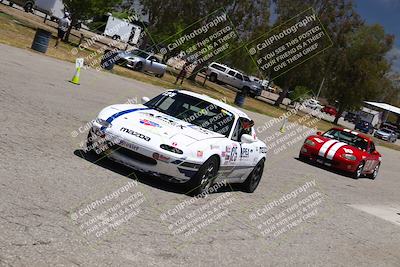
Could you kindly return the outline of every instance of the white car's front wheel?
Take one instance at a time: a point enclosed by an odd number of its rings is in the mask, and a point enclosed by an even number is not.
[[[190,191],[188,193],[189,195],[194,196],[202,194],[207,192],[210,187],[213,183],[217,175],[219,167],[219,163],[217,158],[213,156],[214,157],[210,157],[206,162],[205,161],[198,171],[195,176],[188,181],[188,186]]]
[[[95,155],[100,155],[102,150],[98,150],[103,146],[101,146],[101,142],[99,137],[95,134],[93,134],[92,130],[89,130],[88,137],[87,135],[86,149],[86,153],[97,154]]]
[[[263,174],[264,166],[264,159],[263,159],[258,162],[258,163],[254,168],[252,172],[249,175],[243,184],[242,187],[245,192],[252,193],[255,191],[258,186]]]

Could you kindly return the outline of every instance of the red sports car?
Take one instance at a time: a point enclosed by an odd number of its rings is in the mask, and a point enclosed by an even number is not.
[[[348,172],[352,173],[352,176],[356,179],[364,175],[372,179],[375,179],[378,173],[381,162],[381,155],[375,148],[375,146],[372,140],[366,136],[351,130],[339,128],[333,128],[324,133],[318,132],[316,133],[318,134],[307,137],[300,151],[299,159],[307,161],[308,160],[317,162],[324,165]]]

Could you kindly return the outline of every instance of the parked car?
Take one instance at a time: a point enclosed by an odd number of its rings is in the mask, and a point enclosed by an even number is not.
[[[372,124],[370,122],[359,120],[355,125],[355,130],[358,130],[364,133],[372,134],[374,132],[374,128]]]
[[[344,120],[347,121],[354,123],[358,121],[359,117],[359,115],[357,113],[353,112],[347,112],[345,116],[344,115]]]
[[[166,70],[167,66],[160,61],[157,57],[152,54],[138,49],[135,49],[130,51],[121,51],[117,52],[114,56],[116,64],[138,71],[155,73],[156,77],[162,78]]]
[[[383,123],[380,127],[380,129],[387,128],[385,129],[389,129],[393,131],[397,134],[397,138],[400,138],[400,126],[394,124],[389,122],[387,122]]]
[[[375,137],[386,141],[394,143],[397,139],[397,134],[396,132],[392,130],[387,128],[382,128],[384,129],[377,130],[374,134]]]
[[[253,97],[261,95],[263,89],[261,84],[255,81],[251,81],[249,77],[241,72],[219,63],[214,62],[209,65],[207,69],[206,74],[211,82],[222,84],[226,84],[238,89],[248,94]]]
[[[324,107],[320,110],[321,112],[326,113],[332,116],[336,116],[337,114],[337,109],[334,107],[330,106],[326,106]]]
[[[309,108],[316,110],[321,110],[323,107],[318,100],[314,99],[308,99],[303,102],[303,105]]]

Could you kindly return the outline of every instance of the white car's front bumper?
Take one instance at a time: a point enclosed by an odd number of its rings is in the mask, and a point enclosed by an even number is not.
[[[101,131],[99,126],[94,126],[91,130],[92,135],[94,135],[99,138],[105,140],[105,150],[103,147],[103,151],[108,158],[112,160],[134,169],[143,172],[171,181],[181,183],[189,181],[197,172],[201,166],[201,162],[187,162],[185,155],[180,155],[164,150],[160,148],[156,149],[137,144],[123,139],[106,131]]]

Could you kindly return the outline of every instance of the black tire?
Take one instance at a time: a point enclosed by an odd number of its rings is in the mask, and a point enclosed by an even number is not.
[[[216,81],[217,83],[217,75],[214,73],[212,73],[209,78],[210,81],[215,83]]]
[[[156,74],[155,76],[158,78],[161,78],[165,75],[163,74]]]
[[[363,162],[361,162],[358,166],[356,170],[353,174],[354,175],[352,175],[354,179],[358,179],[358,178],[362,177],[362,174],[364,166],[365,163]]]
[[[117,53],[111,53],[111,50],[106,50],[105,49],[104,54],[101,60],[101,67],[104,69],[109,70],[113,69],[113,68],[115,64],[115,60],[117,56]]]
[[[116,40],[120,40],[121,39],[119,35],[115,35],[111,37],[113,38],[111,39]]]
[[[253,193],[256,189],[257,188],[262,177],[264,168],[264,164],[265,160],[263,159],[258,162],[258,163],[254,168],[245,181],[242,185],[243,192],[244,191],[248,193]]]
[[[136,65],[135,64],[134,70],[138,71],[142,71],[143,69],[143,63],[139,61]]]
[[[79,23],[75,24],[74,28],[78,31],[80,31],[80,30],[82,26],[81,22],[77,22]]]
[[[98,156],[98,155],[102,154],[96,152],[97,148],[97,139],[94,137],[93,136],[92,130],[89,130],[88,137],[87,135],[86,149],[86,153]]]
[[[24,8],[25,12],[32,12],[33,8],[33,3],[29,2],[25,4],[23,8]]]
[[[298,158],[300,161],[307,162],[308,160],[308,158],[300,153],[299,154]]]
[[[380,162],[374,169],[374,172],[370,174],[367,175],[367,177],[373,180],[375,180],[376,176],[377,177],[379,170],[380,166]]]
[[[11,7],[15,4],[13,2],[9,1],[9,6]]]
[[[86,152],[89,153],[95,153],[95,150],[93,148],[93,137],[92,132],[93,131],[89,130],[86,143]]]
[[[203,164],[198,171],[194,177],[189,180],[187,184],[189,192],[188,193],[189,195],[194,196],[202,194],[206,192],[213,183],[217,175],[219,167],[219,161],[216,156],[212,156],[205,162]]]
[[[247,87],[243,87],[241,91],[242,91],[242,93],[246,94],[244,95],[249,95],[250,91],[251,90]]]

